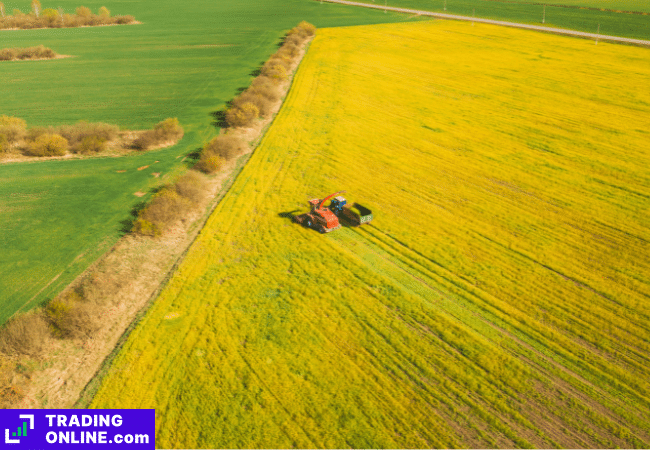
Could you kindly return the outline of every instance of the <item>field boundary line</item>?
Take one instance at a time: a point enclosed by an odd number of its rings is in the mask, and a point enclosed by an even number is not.
[[[598,41],[604,41],[650,47],[650,41],[646,40],[584,32],[569,29],[550,27],[489,19],[435,12],[405,8],[393,7],[361,3],[345,0],[317,0],[327,2],[375,9],[388,11],[434,17],[439,19],[452,20],[467,21],[497,25],[524,29],[591,39]]]

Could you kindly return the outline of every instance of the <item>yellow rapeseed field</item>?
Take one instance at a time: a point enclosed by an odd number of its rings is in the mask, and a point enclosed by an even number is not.
[[[438,22],[320,29],[300,68],[286,102],[262,142],[151,309],[125,342],[91,404],[95,408],[157,408],[157,448],[252,447],[650,447],[650,147],[650,50],[470,23]],[[306,200],[345,189],[347,198],[373,209],[373,224],[323,235],[291,223],[290,215],[307,209]]]

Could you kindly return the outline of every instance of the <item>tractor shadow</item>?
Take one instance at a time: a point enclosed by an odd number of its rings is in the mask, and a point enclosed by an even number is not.
[[[284,212],[278,213],[278,217],[285,219],[287,219],[293,222],[294,218],[300,214],[300,210],[296,209],[288,212]]]

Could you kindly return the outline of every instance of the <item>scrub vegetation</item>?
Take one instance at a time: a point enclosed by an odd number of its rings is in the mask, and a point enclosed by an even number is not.
[[[183,137],[184,132],[177,118],[169,118],[155,125],[153,129],[140,131],[120,131],[119,126],[103,123],[89,123],[82,120],[76,124],[44,127],[40,126],[28,128],[26,121],[19,118],[2,115],[0,119],[0,159],[15,156],[16,152],[26,156],[44,157],[63,156],[69,153],[84,155],[99,154],[105,151],[109,146],[114,150],[125,151],[131,149],[142,151],[156,147],[173,145]],[[134,134],[135,138],[127,138]]]
[[[12,13],[8,14],[5,10],[4,4],[0,1],[0,29],[27,29],[50,28],[68,28],[107,25],[130,24],[136,22],[135,18],[129,15],[117,16],[111,16],[110,11],[104,6],[100,7],[97,14],[93,13],[88,7],[82,6],[75,8],[75,14],[65,13],[62,8],[47,8],[43,9],[39,0],[32,0],[31,5],[31,9],[27,14],[19,9],[13,9]]]
[[[33,59],[54,59],[57,55],[52,49],[41,46],[35,46],[37,47],[19,48],[8,48],[0,49],[0,61],[28,60]]]

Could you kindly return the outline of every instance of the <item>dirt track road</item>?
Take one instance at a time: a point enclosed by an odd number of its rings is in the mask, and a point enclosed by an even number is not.
[[[404,13],[435,17],[442,19],[458,20],[478,22],[533,30],[551,33],[567,35],[591,39],[599,41],[617,42],[635,45],[650,47],[650,41],[637,39],[583,32],[567,29],[549,27],[479,18],[449,14],[403,8],[391,7],[379,5],[361,3],[344,0],[319,0],[328,2],[343,4]]]

